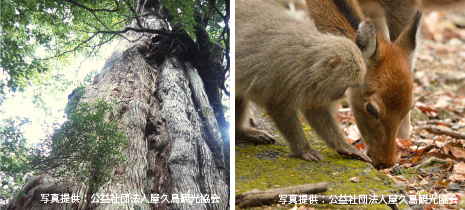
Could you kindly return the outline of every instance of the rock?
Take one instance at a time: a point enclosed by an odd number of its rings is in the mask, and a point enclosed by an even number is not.
[[[460,119],[456,114],[445,109],[441,109],[437,116],[438,118],[443,120],[448,119],[449,119],[453,122],[456,122],[460,120]]]
[[[440,170],[436,167],[431,167],[433,168],[429,168],[428,167],[427,172],[432,173],[440,172],[438,171]]]
[[[454,60],[450,59],[441,59],[441,63],[444,65],[450,65],[454,63]],[[455,77],[455,75],[451,74],[449,75],[451,75]]]
[[[389,172],[393,175],[398,175],[402,174],[401,169],[399,165],[395,165],[391,171]]]
[[[422,132],[424,133],[420,133],[419,136],[424,139],[429,139],[429,137],[431,134],[427,132]]]
[[[461,48],[463,46],[463,42],[459,39],[457,38],[453,38],[449,41],[449,45],[453,47]]]
[[[465,52],[461,51],[460,53],[459,51],[459,55],[464,58],[465,58]]]
[[[446,77],[445,81],[447,85],[448,84],[459,84],[461,82],[461,78],[458,77],[457,74],[452,73],[454,72],[448,71]]]
[[[460,84],[457,88],[456,93],[456,94],[460,95],[464,95],[465,97],[465,83]]]
[[[415,107],[410,111],[411,117],[411,121],[415,122],[418,121],[422,121],[429,120],[429,117],[418,108],[416,107]]]
[[[371,172],[372,169],[370,168],[366,168],[360,172],[360,176],[364,176]]]
[[[462,191],[462,189],[459,185],[455,183],[451,183],[448,187],[448,190],[451,191]]]
[[[420,78],[425,77],[425,75],[426,75],[424,71],[416,71],[415,73],[415,77]]]
[[[452,20],[452,21],[457,27],[461,28],[465,28],[465,16],[462,15],[452,14],[447,16],[448,19]]]
[[[451,171],[450,173],[449,171],[444,178],[447,179],[452,175]]]

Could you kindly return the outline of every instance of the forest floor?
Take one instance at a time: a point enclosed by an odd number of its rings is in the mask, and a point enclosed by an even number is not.
[[[412,132],[410,139],[397,139],[397,164],[392,168],[379,171],[364,162],[342,157],[330,149],[313,133],[309,127],[304,125],[304,129],[313,147],[322,152],[326,159],[317,163],[304,161],[290,156],[288,150],[273,124],[263,111],[253,107],[258,128],[266,130],[278,139],[275,145],[255,145],[236,143],[235,159],[236,163],[236,195],[254,189],[265,190],[325,181],[329,182],[329,188],[325,195],[366,195],[373,192],[378,195],[383,194],[401,193],[407,197],[418,199],[417,204],[423,198],[436,198],[444,195],[447,201],[458,202],[460,207],[465,207],[465,55],[465,13],[441,13],[431,12],[424,15],[421,38],[417,50],[417,59],[415,63],[414,76],[415,83],[414,90],[415,104],[411,112]],[[349,142],[356,140],[361,138],[350,111],[342,105],[337,117]],[[326,205],[278,205],[259,208],[261,209],[315,209],[338,208],[391,209],[385,205],[360,205],[354,206]],[[456,209],[457,205],[433,203],[428,204],[409,206],[415,209]],[[409,207],[404,204],[400,209]],[[343,99],[340,104],[346,104]],[[362,142],[358,147],[364,147]]]

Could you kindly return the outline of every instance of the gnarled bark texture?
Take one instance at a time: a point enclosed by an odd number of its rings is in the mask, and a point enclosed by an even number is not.
[[[112,181],[106,183],[95,193],[90,193],[84,184],[74,177],[63,182],[46,174],[30,178],[24,188],[27,197],[15,200],[6,209],[171,209],[229,209],[229,180],[224,158],[223,143],[216,119],[209,104],[202,81],[190,62],[183,59],[185,50],[182,46],[159,43],[151,43],[151,34],[146,34],[136,42],[121,40],[101,71],[94,79],[93,84],[85,88],[80,102],[90,102],[103,97],[107,101],[115,101],[115,110],[108,115],[108,120],[121,120],[120,128],[132,143],[126,152],[127,165],[115,168]],[[70,203],[50,203],[53,194],[59,194],[60,199],[64,193],[79,195],[80,202]],[[198,195],[209,195],[209,203],[201,202],[182,202],[182,194]],[[148,28],[160,28],[162,22],[153,17],[145,19]],[[179,203],[162,203],[163,195],[171,202],[173,193],[179,195]],[[141,37],[140,33],[128,32],[124,35],[129,38]],[[112,195],[118,197],[117,202],[101,203],[106,198],[112,199]],[[122,203],[123,194],[129,194],[129,203]],[[42,201],[41,194],[49,194],[49,202]],[[160,197],[157,204],[151,197],[156,194]],[[218,203],[213,203],[212,195],[219,196]],[[92,200],[100,202],[91,204]]]

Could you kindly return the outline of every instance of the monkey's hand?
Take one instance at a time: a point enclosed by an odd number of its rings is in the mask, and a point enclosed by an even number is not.
[[[249,110],[249,122],[250,126],[255,127],[257,126],[257,123],[255,118],[254,117],[254,112],[251,110]]]
[[[345,155],[349,156],[353,158],[358,158],[370,163],[372,163],[372,160],[363,152],[350,145],[345,146],[347,147],[341,147],[335,150],[341,155]]]
[[[266,131],[260,130],[253,128],[247,128],[246,130],[240,131],[236,131],[236,142],[246,142],[258,144],[274,144],[276,140],[269,134]]]
[[[250,116],[249,121],[250,126],[255,127],[257,126],[256,120],[252,117],[251,118]]]
[[[310,149],[306,151],[300,155],[298,156],[301,158],[305,160],[319,162],[317,161],[322,161],[326,158],[322,155],[322,153],[316,150],[310,148]]]

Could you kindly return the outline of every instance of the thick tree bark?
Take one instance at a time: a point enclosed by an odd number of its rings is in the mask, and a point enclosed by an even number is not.
[[[73,177],[64,182],[45,174],[31,178],[23,188],[27,196],[9,204],[8,209],[158,209],[229,209],[229,185],[228,170],[226,170],[222,139],[214,113],[204,110],[214,110],[210,107],[202,82],[189,61],[183,61],[184,50],[181,46],[165,48],[161,45],[156,52],[150,50],[151,36],[147,34],[136,42],[120,41],[112,55],[107,61],[102,71],[95,77],[92,85],[85,88],[80,102],[90,102],[103,97],[107,101],[114,101],[116,105],[113,113],[108,114],[108,120],[121,120],[120,128],[132,143],[125,153],[127,157],[127,165],[116,168],[112,176],[113,180],[104,184],[96,193],[91,194],[84,183],[78,181],[77,177]],[[72,203],[50,203],[53,194],[58,194],[60,199],[64,193],[79,195],[80,202]],[[192,203],[181,202],[184,194],[197,196],[208,195],[208,202],[195,198]],[[154,18],[147,18],[145,23],[151,28],[160,28],[162,23]],[[171,202],[174,194],[179,196],[179,203],[160,203],[163,199],[163,194]],[[124,35],[129,38],[141,37],[140,33],[129,32]],[[117,195],[117,202],[102,203],[106,197],[110,199]],[[44,203],[40,194],[49,194],[49,202]],[[158,203],[152,203],[151,196],[157,197],[157,193],[159,198]],[[123,198],[128,193],[130,203],[123,203]],[[212,203],[214,195],[219,196],[218,203]],[[161,63],[151,59],[155,58],[163,58]],[[100,203],[89,203],[93,200]]]

